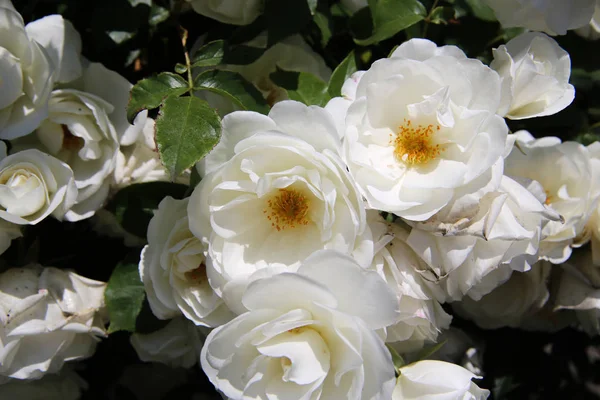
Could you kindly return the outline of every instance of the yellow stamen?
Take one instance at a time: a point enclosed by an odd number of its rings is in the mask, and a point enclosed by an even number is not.
[[[294,189],[290,189],[285,188],[279,190],[277,195],[267,201],[268,208],[263,211],[266,215],[272,226],[279,231],[289,228],[294,228],[300,225],[306,225],[310,222],[307,217],[310,203],[309,199],[300,192]]]
[[[186,272],[185,275],[188,280],[193,281],[197,283],[202,283],[208,280],[207,279],[206,267],[204,263],[201,263],[196,269]]]
[[[431,124],[426,126],[421,125],[413,126],[411,121],[404,119],[404,123],[399,127],[399,131],[397,135],[393,140],[395,159],[410,165],[419,165],[424,164],[439,156],[444,149],[438,144],[433,144],[432,137],[435,132],[440,130],[440,126],[435,126]]]

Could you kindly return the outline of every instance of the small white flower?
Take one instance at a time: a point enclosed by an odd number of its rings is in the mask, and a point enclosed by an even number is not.
[[[22,268],[12,268],[0,274],[0,320],[3,328],[0,332],[0,376],[18,379],[39,379],[47,373],[57,373],[65,361],[81,359],[93,355],[98,338],[106,335],[103,318],[104,297],[105,283],[85,278],[74,273],[54,268],[34,265]]]
[[[211,18],[223,23],[237,25],[247,25],[254,21],[262,12],[264,0],[185,0],[191,3],[191,5],[196,12],[207,17]]]
[[[519,327],[528,319],[545,305],[549,298],[547,283],[551,268],[551,264],[546,261],[540,261],[532,266],[528,272],[512,272],[508,280],[477,301],[466,296],[459,302],[453,303],[453,309],[462,317],[473,321],[479,326],[485,329],[494,329],[502,327]]]
[[[569,82],[571,70],[571,64],[569,54],[558,45],[555,40],[544,34],[531,32],[522,34],[511,40],[505,45],[493,50],[494,58],[490,66],[499,73],[502,80],[502,104],[498,112],[507,118],[515,120],[552,115],[557,113],[570,105],[574,98],[575,90]]]
[[[406,366],[401,368],[397,383],[393,393],[392,400],[482,400],[487,399],[489,395],[489,391],[485,389],[481,389],[471,380],[479,377],[466,369],[457,365],[441,361],[428,360],[424,360]]]
[[[456,194],[484,174],[503,157],[508,131],[505,121],[495,114],[500,102],[500,81],[497,74],[477,60],[469,59],[458,49],[452,46],[438,48],[430,41],[413,39],[399,47],[390,58],[376,61],[367,72],[353,75],[344,89],[347,100],[338,100],[327,106],[327,110],[337,119],[339,128],[343,129],[344,143],[343,155],[353,177],[372,208],[390,212],[409,220],[421,221],[429,218],[449,203]]]
[[[173,368],[178,367],[189,368],[198,363],[200,351],[204,342],[204,335],[197,326],[190,321],[182,317],[176,317],[169,322],[165,327],[148,334],[135,333],[131,335],[130,341],[136,352],[140,360],[147,362],[159,362],[167,365]]]
[[[296,273],[283,273],[253,282],[243,296],[243,303],[249,311],[211,332],[207,338],[201,354],[201,366],[212,383],[229,398],[247,400],[258,398],[379,400],[390,399],[395,379],[391,357],[382,340],[374,331],[394,323],[398,317],[395,295],[377,273],[364,270],[353,259],[333,251],[320,251],[305,260]]]
[[[587,242],[591,234],[590,230],[585,228],[591,214],[596,210],[598,198],[596,191],[591,154],[587,148],[577,142],[563,142],[555,137],[547,137],[536,139],[526,131],[520,131],[515,134],[517,138],[517,146],[506,159],[505,173],[513,177],[532,179],[540,183],[546,195],[546,204],[562,216],[563,221],[554,221],[547,224],[542,231],[542,240],[540,246],[540,256],[554,263],[561,263],[568,259],[572,251],[572,247],[577,247]]]
[[[391,290],[396,293],[400,315],[399,322],[387,328],[386,342],[392,342],[395,349],[400,352],[406,352],[420,349],[427,342],[435,342],[441,330],[449,327],[452,317],[445,312],[424,283],[418,271],[426,269],[424,263],[405,242],[409,232],[397,224],[388,223],[374,210],[370,210],[367,215],[370,227],[373,233],[375,248],[379,249],[375,254],[373,262],[370,269],[377,271],[387,283]]]
[[[322,57],[312,49],[300,35],[293,35],[267,48],[267,33],[262,33],[244,45],[265,49],[264,53],[255,61],[246,65],[237,65],[225,64],[219,65],[215,68],[236,72],[243,76],[246,80],[250,82],[261,92],[267,103],[271,106],[288,98],[286,90],[276,85],[270,78],[271,73],[276,72],[278,68],[286,71],[303,72],[309,73],[328,83],[332,71],[325,63]],[[208,101],[210,105],[218,111],[221,116],[240,109],[227,98],[203,89],[195,94]],[[200,39],[195,46],[201,44]]]
[[[59,374],[49,374],[37,380],[24,380],[11,379],[0,386],[0,398],[8,400],[16,399],[39,400],[81,400],[82,392],[88,388],[88,384],[70,368],[64,367]]]
[[[54,67],[48,56],[37,42],[31,39],[26,31],[22,17],[15,9],[10,0],[0,0],[0,77],[0,139],[12,139],[27,135],[35,130],[48,113],[48,99],[54,83]]]
[[[511,27],[523,27],[535,31],[541,31],[551,35],[565,35],[569,30],[581,27],[589,23],[591,17],[594,11],[595,0],[571,0],[567,1],[561,0],[484,0],[485,3],[493,9],[501,25],[506,28]]]
[[[30,224],[36,224],[51,215],[60,220],[75,202],[78,193],[72,171],[68,165],[49,155],[34,149],[25,150],[6,156],[6,145],[0,144],[0,218],[12,223],[21,225]]]
[[[189,199],[176,200],[171,197],[164,197],[148,227],[148,243],[142,251],[139,267],[140,276],[144,284],[151,309],[159,319],[168,319],[182,314],[197,325],[218,326],[234,317],[210,286],[207,274],[205,256],[208,246],[192,234],[189,229],[187,210]]]
[[[597,0],[596,3],[594,13],[591,20],[587,26],[584,26],[575,30],[577,34],[589,40],[596,40],[600,39],[600,1]]]
[[[321,249],[331,249],[352,255],[365,267],[369,265],[373,255],[371,235],[366,223],[363,202],[338,156],[339,141],[334,122],[326,111],[314,106],[308,107],[295,101],[284,101],[275,105],[267,117],[258,113],[238,111],[227,115],[223,121],[223,132],[221,141],[205,159],[203,168],[207,173],[191,195],[188,211],[191,231],[199,238],[209,243],[208,275],[211,285],[233,311],[240,313],[245,311],[241,304],[241,297],[245,288],[250,281],[266,274],[295,270],[302,259]]]

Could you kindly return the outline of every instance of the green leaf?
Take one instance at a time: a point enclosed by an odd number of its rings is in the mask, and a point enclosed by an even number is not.
[[[415,359],[418,361],[426,359],[434,354],[445,345],[447,341],[445,340],[429,347],[425,347],[418,352]]]
[[[311,15],[315,15],[316,9],[318,4],[318,0],[306,0],[310,11]]]
[[[169,10],[163,7],[157,5],[153,3],[151,9],[149,19],[149,24],[154,27],[168,19],[170,14]]]
[[[178,75],[166,71],[155,76],[141,80],[132,87],[129,102],[127,108],[127,119],[132,123],[138,113],[145,109],[153,109],[159,106],[167,98],[173,96],[179,96],[190,90],[188,83]]]
[[[330,40],[332,36],[332,26],[331,22],[328,17],[324,14],[319,12],[315,12],[313,20],[319,31],[321,36],[320,41],[322,47],[326,47]]]
[[[192,67],[209,67],[221,64],[246,65],[254,62],[265,52],[264,48],[255,47],[244,45],[230,46],[225,40],[216,40],[203,46],[194,53],[192,57]]]
[[[455,17],[455,13],[453,8],[448,6],[444,7],[440,6],[432,10],[429,16],[429,22],[433,24],[441,24],[445,25],[449,23],[447,22]]]
[[[391,37],[410,26],[424,19],[427,15],[427,11],[420,1],[416,0],[369,0],[369,7],[373,21],[373,32],[371,36],[365,39],[355,38],[355,42],[360,45],[368,45],[376,43]]]
[[[328,85],[316,76],[309,73],[286,71],[279,69],[270,75],[271,80],[276,84],[286,90],[290,99],[298,101],[308,105],[313,105],[324,106],[331,98],[327,92]]]
[[[223,40],[215,40],[217,41],[210,42],[203,46],[195,52],[192,58],[191,62],[193,67],[201,67],[214,66],[223,63],[223,60],[225,53],[226,42]]]
[[[177,63],[175,66],[175,72],[177,72],[179,74],[183,74],[187,72],[187,67],[186,65],[181,63]]]
[[[147,227],[155,209],[165,196],[171,196],[177,199],[183,199],[187,189],[186,185],[166,182],[149,182],[147,183],[133,184],[122,189],[114,195],[105,208],[114,215],[123,229],[132,234],[142,238],[146,238]]]
[[[138,270],[138,263],[124,260],[116,266],[108,282],[105,292],[105,301],[110,321],[108,333],[111,333],[123,330],[131,332],[135,332],[136,320],[141,310],[145,295],[143,283],[141,282]]]
[[[205,156],[219,141],[221,134],[221,121],[216,112],[204,101],[194,96],[184,97],[167,97],[160,109],[159,115],[156,121],[156,140],[160,156],[163,163],[173,180],[185,170],[193,165]]]
[[[206,71],[198,75],[194,82],[194,90],[207,90],[226,97],[244,110],[250,110],[266,114],[270,111],[267,103],[260,91],[238,73],[236,72],[215,69]]]
[[[500,400],[509,399],[508,394],[521,385],[515,381],[515,379],[511,376],[503,376],[494,379],[494,386],[492,390],[494,400]]]
[[[190,183],[188,188],[185,194],[186,197],[190,196],[195,188],[201,180],[202,178],[198,172],[197,168],[194,165],[191,170],[190,179]]]
[[[485,21],[492,22],[496,22],[495,12],[481,0],[466,0],[466,2],[470,8],[474,16]]]
[[[400,368],[407,364],[406,363],[405,361],[395,349],[388,344],[386,344],[386,346],[390,352],[392,359],[397,375],[401,374],[400,373]]]
[[[328,86],[328,94],[333,97],[341,96],[341,89],[344,83],[353,73],[357,71],[356,57],[354,51],[351,51],[346,57],[338,66],[334,71],[330,79]]]
[[[279,42],[287,37],[300,32],[311,20],[311,11],[306,0],[265,0],[264,14],[266,21],[268,40],[267,48]]]

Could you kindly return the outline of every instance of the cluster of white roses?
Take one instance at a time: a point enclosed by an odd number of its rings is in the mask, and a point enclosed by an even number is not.
[[[247,66],[228,66],[256,85],[273,107],[268,115],[247,111],[233,111],[217,97],[206,97],[224,115],[222,140],[196,167],[202,179],[188,199],[164,198],[147,229],[148,244],[142,249],[139,270],[153,314],[170,323],[153,334],[132,334],[131,342],[141,359],[189,368],[198,361],[214,386],[228,399],[486,399],[490,393],[471,382],[476,373],[448,362],[425,360],[395,368],[392,353],[410,353],[436,342],[452,320],[441,305],[448,302],[456,313],[487,329],[505,326],[554,330],[577,320],[590,334],[600,332],[600,144],[586,146],[552,137],[536,139],[526,131],[510,133],[506,121],[553,115],[567,107],[574,99],[569,55],[544,33],[525,33],[494,50],[494,59],[489,67],[453,46],[440,47],[425,39],[414,39],[400,45],[389,58],[378,60],[366,71],[355,72],[344,84],[341,97],[332,99],[324,108],[291,101],[268,78],[276,66],[310,72],[325,80],[332,73],[299,37],[293,37],[268,49],[260,60]],[[156,155],[152,120],[142,111],[131,126],[124,116],[130,85],[123,77],[81,57],[81,39],[71,24],[55,14],[26,25],[8,0],[0,1],[0,125],[0,138],[10,140],[10,154],[4,144],[0,150],[0,251],[6,250],[24,224],[36,224],[47,216],[74,221],[90,217],[102,207],[111,191],[133,183],[167,179]],[[59,372],[64,362],[90,356],[98,339],[106,335],[103,293],[106,285],[63,270],[33,265],[0,273],[0,396],[21,393],[21,381]],[[514,1],[529,13],[504,14],[509,9],[488,0],[501,22],[558,34],[589,24],[595,1],[553,2]],[[261,13],[262,0],[190,0],[195,11],[227,23],[247,25]],[[76,399],[83,385],[66,370],[43,383],[69,385]],[[348,0],[344,5],[353,12],[367,4]],[[572,252],[590,241],[590,250]],[[250,44],[264,45],[264,35]]]

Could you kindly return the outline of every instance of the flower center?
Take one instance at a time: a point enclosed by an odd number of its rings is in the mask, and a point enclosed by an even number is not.
[[[294,228],[299,225],[307,225],[309,222],[307,215],[309,210],[310,202],[302,193],[294,189],[290,189],[285,188],[279,190],[277,195],[273,197],[267,202],[268,208],[263,211],[266,215],[272,226],[279,231],[289,228]]]
[[[78,151],[83,148],[85,143],[83,139],[72,134],[66,125],[61,125],[63,133],[63,137],[62,148],[66,150],[73,151]]]
[[[546,196],[545,204],[548,205],[550,205],[554,200],[554,196],[552,196],[548,190],[545,190]]]
[[[444,149],[438,144],[433,144],[432,137],[435,132],[440,130],[440,126],[435,126],[431,124],[426,126],[421,125],[413,126],[411,121],[404,119],[404,123],[399,127],[399,131],[393,142],[394,148],[394,155],[396,159],[410,165],[417,165],[424,164],[439,156]]]
[[[196,269],[186,272],[185,275],[188,280],[199,284],[204,282],[207,280],[206,267],[204,263],[201,263]]]

